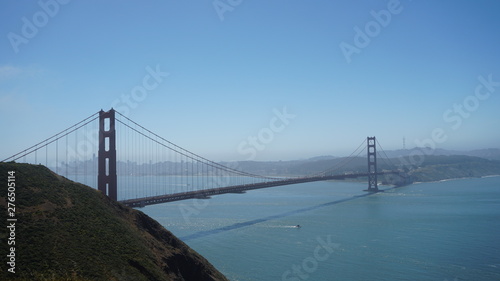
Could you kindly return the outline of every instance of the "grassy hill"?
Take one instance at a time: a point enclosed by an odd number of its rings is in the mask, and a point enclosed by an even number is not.
[[[495,161],[477,157],[453,155],[451,156],[426,156],[424,160],[421,164],[410,171],[413,181],[420,182],[436,181],[440,180],[457,178],[478,177],[493,175],[500,175],[500,161]]]
[[[181,281],[228,280],[207,261],[155,221],[143,213],[123,206],[91,188],[68,180],[55,174],[43,166],[9,163],[0,163],[0,219],[2,223],[2,230],[0,234],[0,245],[1,267],[0,280],[177,280]],[[7,220],[7,183],[8,171],[15,171],[16,179],[16,245],[16,274],[7,272],[7,254],[9,254]]]

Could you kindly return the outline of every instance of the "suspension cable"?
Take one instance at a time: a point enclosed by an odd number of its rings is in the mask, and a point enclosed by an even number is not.
[[[366,138],[349,156],[344,158],[343,160],[336,164],[332,167],[321,172],[313,175],[314,176],[320,176],[325,175],[330,172],[332,172],[339,169],[344,167],[351,162],[363,152],[363,150],[360,150],[366,143]],[[354,157],[355,153],[357,153],[356,156],[355,155]],[[359,149],[360,151],[358,152]]]
[[[1,161],[0,162],[15,161],[32,153],[44,147],[46,147],[50,144],[55,142],[73,132],[79,129],[95,120],[99,117],[97,112],[88,117],[81,121],[56,134],[30,147]],[[40,145],[44,143],[43,146]]]
[[[143,130],[163,141],[169,144],[169,146],[149,136],[135,128],[132,127],[117,119],[116,120],[130,129],[138,133],[152,141],[157,143],[162,146],[180,154],[188,158],[202,163],[205,161],[204,165],[205,164],[210,166],[214,168],[220,169],[225,171],[244,176],[266,179],[279,180],[283,180],[280,178],[270,177],[253,174],[233,169],[223,165],[207,159],[201,156],[187,150],[171,142],[156,134],[142,126],[125,116],[118,112],[117,113],[121,116],[125,118],[129,121]],[[171,146],[176,148],[169,147]]]
[[[385,156],[385,159],[383,156],[382,158],[385,162],[386,160],[391,164],[387,166],[389,166],[389,167],[393,166],[391,167],[397,168],[397,167],[390,159],[383,148],[382,147],[378,141],[377,139],[376,141],[378,146]],[[387,162],[386,163],[387,165]]]

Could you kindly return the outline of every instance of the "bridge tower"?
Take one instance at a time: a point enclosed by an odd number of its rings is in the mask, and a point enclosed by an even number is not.
[[[372,192],[377,192],[379,191],[378,187],[377,174],[377,167],[376,144],[376,138],[374,137],[367,137],[367,148],[368,170],[368,189],[365,191]]]
[[[98,189],[113,200],[117,201],[117,184],[116,161],[116,142],[115,119],[115,112],[113,108],[105,113],[102,109],[99,113],[99,138],[98,161]]]

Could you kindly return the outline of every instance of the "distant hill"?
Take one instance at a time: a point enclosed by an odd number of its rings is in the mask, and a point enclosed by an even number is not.
[[[446,156],[440,155],[442,156],[426,156],[423,162],[409,171],[410,175],[412,176],[412,180],[416,182],[424,182],[458,178],[463,178],[478,177],[494,175],[500,175],[500,161],[489,160],[484,158],[460,155],[454,155]]]
[[[446,179],[470,177],[478,177],[492,175],[500,175],[500,161],[484,159],[480,157],[461,155],[425,155],[421,158],[415,156],[415,159],[404,156],[389,159],[378,157],[378,171],[386,170],[405,169],[412,177],[413,181],[434,181]],[[295,176],[312,175],[317,174],[332,168],[332,173],[337,174],[347,173],[366,172],[367,168],[367,161],[365,157],[358,157],[356,158],[336,158],[328,159],[320,158],[320,160],[310,161],[256,162],[238,162],[237,167],[241,170],[263,175],[282,175]]]
[[[220,162],[220,164],[250,173],[269,176],[301,176],[310,175],[321,172],[332,167],[338,167],[335,171],[340,173],[347,172],[366,171],[367,167],[366,160],[366,153],[362,152],[360,157],[347,160],[346,157],[338,157],[326,155],[314,157],[306,159],[287,161],[252,161]],[[395,164],[399,163],[401,158],[407,157],[411,155],[420,155],[425,154],[425,157],[436,156],[445,156],[460,155],[465,156],[478,157],[490,160],[500,161],[500,149],[484,149],[468,151],[456,151],[440,149],[436,149],[431,151],[423,148],[416,148],[412,149],[386,151],[384,152],[379,151],[379,156],[378,167],[381,169],[393,169]],[[182,175],[186,173],[208,173],[197,163],[187,166],[180,162],[174,162],[168,161],[157,163],[144,163],[140,164],[133,162],[128,162],[118,161],[117,164],[118,175],[137,175],[139,176],[152,174],[165,176],[174,175]],[[97,158],[80,162],[58,168],[59,174],[76,174],[95,169],[97,165]],[[391,159],[391,161],[387,161],[385,156]]]
[[[68,180],[55,174],[45,167],[26,164],[0,163],[0,218],[2,225],[0,236],[1,269],[0,280],[173,280],[177,281],[228,280],[206,260],[154,220],[141,212],[124,206],[110,199],[94,189]],[[15,237],[16,275],[7,272],[7,255],[10,251],[7,240],[10,234],[5,226],[7,219],[7,171],[16,171],[16,216]]]
[[[305,176],[317,174],[329,169],[335,168],[331,172],[337,174],[359,172],[366,172],[367,167],[366,158],[366,153],[362,152],[360,157],[351,158],[330,156],[320,156],[307,159],[288,161],[254,161],[220,162],[220,164],[239,170],[263,176]],[[493,148],[468,151],[456,151],[440,149],[431,150],[423,148],[410,149],[379,152],[378,165],[378,170],[401,168],[414,170],[419,166],[414,163],[410,166],[401,164],[415,162],[407,160],[409,156],[418,158],[423,155],[425,159],[440,159],[446,162],[444,158],[438,158],[442,156],[465,156],[473,158],[448,158],[456,160],[460,159],[461,167],[465,167],[464,161],[479,162],[475,157],[500,163],[500,149]],[[142,164],[117,161],[118,175],[159,175],[163,176],[187,174],[191,173],[206,174],[210,172],[201,168],[199,163],[187,166],[183,163],[177,162],[143,163]],[[98,161],[94,159],[74,165],[68,165],[73,168],[65,172],[63,167],[59,167],[59,173],[64,174],[73,174],[84,171],[92,170]],[[498,165],[493,163],[480,162],[481,166],[473,167],[476,175],[491,173],[491,165]],[[448,176],[455,176],[464,177],[470,172],[462,170],[462,175],[454,174],[450,172]],[[455,165],[448,162],[446,165]],[[438,169],[444,169],[441,165]]]
[[[440,149],[436,149],[433,151],[428,151],[427,154],[435,156],[442,156],[461,155],[479,157],[490,160],[496,160],[500,161],[500,149],[491,148],[489,149],[482,149],[467,151],[461,151]],[[405,156],[409,156],[413,152],[416,150],[421,150],[419,151],[426,150],[423,148],[415,148],[411,149],[386,151],[386,153],[389,158],[393,158]]]

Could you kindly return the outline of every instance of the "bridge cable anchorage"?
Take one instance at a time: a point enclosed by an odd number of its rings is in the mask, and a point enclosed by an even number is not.
[[[39,150],[44,147],[47,149],[47,146],[55,142],[58,144],[58,140],[64,137],[94,121],[99,118],[98,112],[88,117],[81,121],[50,137],[22,151],[4,159],[4,160],[0,161],[1,162],[15,161],[28,155]],[[46,150],[46,156],[48,153]],[[46,165],[47,163],[47,159],[46,157]]]
[[[319,173],[312,175],[312,177],[321,176],[327,176],[328,173],[332,173],[335,171],[337,171],[346,166],[359,156],[364,150],[366,142],[365,138],[360,145],[347,157],[346,157],[332,167],[325,170]]]
[[[137,123],[122,114],[117,112],[119,115],[140,128],[164,142],[168,143],[166,144],[156,140],[142,132],[126,124],[118,119],[115,120],[132,130],[138,133],[152,141],[162,146],[178,153],[190,159],[210,166],[216,168],[229,172],[243,176],[253,177],[263,179],[282,180],[282,178],[271,177],[254,174],[245,172],[231,168],[207,159],[201,156],[183,148],[175,144],[156,134]],[[171,146],[176,148],[169,147]]]

